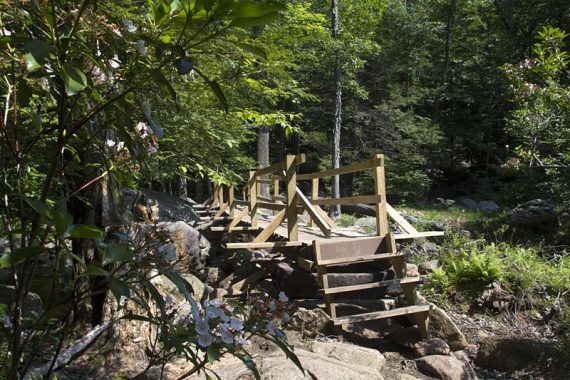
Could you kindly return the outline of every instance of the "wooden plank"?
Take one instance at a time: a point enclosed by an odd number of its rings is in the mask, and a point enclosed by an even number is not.
[[[314,265],[314,262],[310,260],[306,259],[302,257],[297,257],[296,261],[298,266],[302,269],[310,273]]]
[[[284,208],[274,218],[252,242],[257,243],[265,242],[275,231],[283,221],[285,219],[286,211]]]
[[[414,305],[390,310],[365,313],[348,316],[343,317],[333,318],[333,324],[338,325],[360,322],[374,320],[387,318],[405,315],[412,315],[410,314],[429,312],[432,306],[428,305]]]
[[[409,234],[414,234],[419,232],[404,218],[393,208],[390,204],[386,203],[386,209],[388,216],[402,228],[405,232]]]
[[[249,174],[248,188],[249,204],[249,208],[251,215],[251,223],[252,227],[258,227],[257,204],[257,189],[256,182],[255,171],[250,171]]]
[[[396,234],[394,235],[396,240],[411,239],[421,238],[428,237],[443,236],[445,232],[441,231],[429,231],[425,232],[419,232],[412,234]]]
[[[286,172],[286,178],[285,182],[287,199],[286,204],[287,208],[286,209],[288,236],[288,241],[298,241],[299,239],[298,229],[297,208],[296,179],[296,156],[292,155],[287,155],[285,168]]]
[[[422,280],[418,277],[409,277],[411,278],[389,280],[369,283],[355,285],[335,287],[333,288],[323,289],[322,294],[333,294],[364,290],[378,288],[387,287],[391,285],[410,284],[416,283]]]
[[[233,184],[229,189],[229,201],[228,199],[229,209],[230,215],[232,215],[232,217],[236,206],[235,201],[235,190]]]
[[[311,199],[315,200],[319,198],[318,194],[319,190],[319,179],[317,178],[315,178],[311,180]],[[315,222],[311,217],[310,222],[310,226],[313,227],[317,224]],[[315,206],[313,207],[317,207],[319,206]]]
[[[235,200],[235,204],[238,206],[249,206],[250,204],[250,202],[245,200]]]
[[[328,215],[322,208],[317,205],[314,205],[314,207],[321,216],[327,223],[332,229],[336,229],[340,228],[338,226]]]
[[[257,202],[257,205],[258,209],[266,209],[270,210],[279,211],[286,209],[286,205],[282,204],[273,203],[267,202]]]
[[[360,162],[345,166],[335,169],[331,169],[315,173],[301,174],[298,176],[298,180],[311,180],[314,178],[320,178],[351,173],[366,170],[371,169],[375,167],[384,165],[384,160],[382,155],[377,155],[380,156],[369,160]]]
[[[378,236],[382,236],[388,233],[388,223],[386,207],[387,203],[386,197],[385,180],[384,165],[380,165],[375,167],[374,173],[375,191],[376,195],[382,198],[377,202],[375,202],[376,214],[376,227]],[[377,154],[374,159],[381,159],[383,162],[383,155]]]
[[[284,160],[279,162],[263,168],[261,168],[255,171],[255,177],[259,177],[265,175],[270,174],[274,172],[285,168],[285,162]]]
[[[231,227],[225,226],[227,227],[221,226],[210,227],[210,231],[215,232],[260,232],[262,229],[259,227],[253,228],[255,227],[243,226],[238,226],[230,228]]]
[[[222,204],[222,205],[218,211],[214,216],[214,218],[219,217],[221,217],[228,208],[228,205],[226,204]]]
[[[312,205],[354,205],[362,203],[367,204],[375,204],[381,202],[385,198],[381,195],[366,195],[364,196],[343,197],[339,198],[320,198],[315,200],[311,200]]]
[[[364,238],[328,241],[321,241],[320,244],[321,256],[323,260],[338,259],[345,259],[349,257],[369,256],[377,254],[389,252],[385,242],[385,237],[369,237]]]
[[[351,257],[347,257],[325,260],[317,263],[318,266],[333,266],[353,264],[357,263],[375,261],[379,260],[392,259],[400,257],[404,257],[404,254],[392,253],[383,253],[374,255]]]
[[[297,247],[305,245],[307,244],[299,241],[290,242],[286,241],[281,241],[279,242],[269,242],[255,243],[251,242],[241,243],[227,243],[225,248],[229,250],[238,249],[251,249],[274,248]]]
[[[228,226],[229,230],[236,228],[240,221],[248,215],[249,209],[247,206],[243,209],[242,209],[240,213],[235,216],[234,217],[234,218]],[[255,228],[257,227],[253,227],[251,228]]]
[[[327,289],[329,287],[328,280],[328,274],[326,266],[317,266],[317,271],[319,279],[320,284],[323,289]],[[326,295],[324,296],[326,307],[326,311],[332,318],[336,317],[336,305],[333,295]],[[317,241],[313,241],[313,250],[314,256],[317,262],[322,261],[321,250],[321,244]]]
[[[316,209],[315,210],[311,204],[298,187],[296,187],[296,193],[298,198],[309,214],[312,222],[313,220],[318,226],[325,236],[325,237],[330,238],[331,234],[331,228],[321,216]]]

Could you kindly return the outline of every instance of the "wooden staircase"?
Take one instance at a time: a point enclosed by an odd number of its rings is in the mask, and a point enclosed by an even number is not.
[[[315,241],[313,245],[315,263],[327,310],[338,330],[341,330],[344,325],[360,322],[402,316],[409,316],[413,323],[417,325],[423,338],[428,336],[428,322],[430,305],[417,304],[417,298],[415,292],[416,287],[420,280],[420,277],[407,277],[405,255],[396,251],[396,246],[393,233],[382,236],[338,242]],[[376,288],[390,288],[392,294],[395,288],[399,288],[399,293],[404,295],[405,305],[398,308],[344,316],[337,316],[335,296],[340,294],[357,292]],[[390,262],[396,275],[395,279],[348,286],[329,287],[328,268],[336,266],[347,266],[362,263],[386,260]]]

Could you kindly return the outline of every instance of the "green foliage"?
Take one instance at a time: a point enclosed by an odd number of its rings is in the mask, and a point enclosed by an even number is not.
[[[342,227],[350,227],[355,225],[357,220],[356,216],[349,214],[341,214],[335,221],[336,224]]]

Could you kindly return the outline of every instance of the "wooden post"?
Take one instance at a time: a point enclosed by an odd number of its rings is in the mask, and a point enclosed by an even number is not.
[[[232,217],[234,216],[235,206],[235,190],[233,185],[232,184],[229,188],[229,201],[228,199],[229,204],[229,208],[230,216]]]
[[[224,186],[221,184],[218,185],[218,189],[219,195],[218,194],[219,203],[219,208],[221,209],[224,203]]]
[[[286,155],[286,174],[285,178],[286,188],[286,209],[288,228],[288,235],[289,241],[298,241],[298,233],[297,210],[296,178],[296,155]]]
[[[257,206],[257,185],[256,180],[255,171],[250,171],[249,174],[248,190],[249,194],[249,199],[250,203],[249,208],[251,211],[251,227],[258,227]]]
[[[273,191],[273,201],[276,202],[278,196],[280,195],[279,190],[279,179],[275,178],[274,180]]]
[[[311,181],[311,203],[318,198],[319,182],[319,178],[313,178]],[[315,221],[311,218],[310,219],[309,226],[311,227],[315,227],[316,225]]]
[[[375,187],[375,195],[381,195],[381,201],[378,203],[376,203],[376,220],[377,236],[385,236],[388,232],[388,225],[386,205],[385,175],[384,166],[384,160],[382,154],[377,154],[373,157],[381,160],[381,164],[375,167],[374,173]]]

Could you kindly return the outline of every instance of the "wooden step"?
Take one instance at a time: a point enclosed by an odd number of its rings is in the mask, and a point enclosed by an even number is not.
[[[317,263],[317,266],[334,266],[350,264],[380,260],[390,259],[391,258],[405,256],[401,253],[384,253],[382,254],[378,254],[362,256],[358,256],[341,258],[323,260]]]
[[[331,294],[335,294],[355,291],[378,288],[387,287],[391,285],[410,284],[415,283],[419,283],[421,279],[420,277],[407,277],[409,278],[396,279],[376,282],[354,285],[334,287],[332,288],[320,289],[319,293],[327,295]]]
[[[292,242],[284,241],[280,242],[255,242],[233,243],[227,243],[225,248],[229,250],[238,249],[253,249],[272,248],[293,247],[297,247],[302,246],[307,244],[297,241]]]
[[[414,314],[425,312],[427,312],[431,309],[431,305],[427,304],[425,305],[416,305],[399,308],[390,310],[382,311],[378,311],[347,316],[334,318],[332,320],[335,325],[341,325],[354,323],[359,322],[382,319],[387,318],[398,316]]]
[[[444,236],[445,233],[442,231],[428,231],[424,232],[409,233],[399,234],[394,234],[395,240],[412,239],[429,237]]]
[[[258,232],[262,229],[259,227],[239,226],[235,226],[237,227],[231,227],[231,231],[242,232]],[[211,227],[210,230],[214,232],[226,232],[230,231],[230,227],[226,226],[218,226],[214,227]]]

